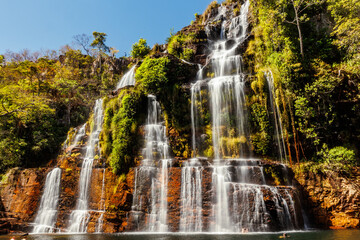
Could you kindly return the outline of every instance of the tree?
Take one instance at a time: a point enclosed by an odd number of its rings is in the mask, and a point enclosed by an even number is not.
[[[307,20],[307,15],[303,12],[311,6],[316,4],[320,4],[324,2],[324,0],[290,0],[290,4],[294,12],[294,17],[292,21],[290,21],[286,20],[287,15],[285,12],[284,15],[285,19],[284,20],[285,22],[296,25],[297,27],[299,37],[300,53],[303,59],[304,57],[303,37],[301,27],[301,23]],[[282,0],[282,2],[281,3],[285,5],[284,7],[288,5],[288,0]]]
[[[138,42],[133,44],[132,47],[132,49],[130,53],[133,58],[137,58],[142,59],[149,53],[151,49],[150,48],[147,44],[147,41],[145,39],[141,38],[140,38]]]
[[[90,53],[90,36],[86,34],[80,34],[73,36],[73,37],[75,45],[79,46],[80,47],[89,55]]]
[[[360,0],[328,0],[328,9],[330,10],[331,14],[335,21],[335,25],[332,34],[337,39],[333,42],[341,49],[344,50],[346,54],[345,57],[347,62],[345,67],[347,71],[353,72],[359,76],[360,74],[360,8]]]
[[[110,51],[110,49],[109,47],[105,45],[106,39],[107,34],[98,32],[93,32],[93,35],[94,39],[92,43],[91,44],[92,47],[96,47],[101,51],[105,52],[105,53]]]

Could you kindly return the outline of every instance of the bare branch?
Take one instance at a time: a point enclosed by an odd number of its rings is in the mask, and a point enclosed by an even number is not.
[[[90,36],[85,34],[80,34],[73,36],[74,42],[74,43],[79,46],[89,55],[90,51]]]

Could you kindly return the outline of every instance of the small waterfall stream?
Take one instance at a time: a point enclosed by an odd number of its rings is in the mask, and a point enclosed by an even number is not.
[[[278,155],[281,159],[281,162],[287,162],[287,156],[285,144],[283,131],[282,127],[282,123],[279,106],[276,101],[276,90],[275,88],[273,75],[271,71],[267,71],[269,72],[265,72],[265,76],[269,89],[269,98],[272,114],[274,118],[274,132],[275,136],[274,136],[276,143],[278,151]]]
[[[106,209],[105,202],[105,184],[106,168],[104,168],[103,171],[102,187],[101,194],[101,199],[99,205],[99,212],[101,213],[100,216],[97,221],[95,232],[97,233],[101,233],[102,231],[104,218],[104,214]]]
[[[121,79],[117,85],[115,90],[117,90],[127,86],[134,86],[135,84],[135,71],[136,65],[134,65],[128,72],[124,74],[124,75]]]
[[[90,217],[89,210],[89,190],[91,179],[93,162],[99,147],[99,135],[101,131],[102,127],[103,117],[103,99],[98,99],[95,103],[94,109],[94,113],[93,122],[94,120],[93,128],[90,134],[86,147],[86,151],[84,159],[82,165],[80,174],[79,189],[79,196],[77,202],[76,209],[72,211],[70,216],[68,232],[72,232],[81,233],[86,232],[88,222]]]
[[[43,195],[42,195],[39,209],[36,217],[34,223],[34,228],[32,233],[56,233],[55,223],[56,225],[59,196],[60,192],[61,172],[61,168],[55,168],[47,174]]]

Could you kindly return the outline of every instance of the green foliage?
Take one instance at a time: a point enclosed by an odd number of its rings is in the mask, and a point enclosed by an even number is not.
[[[20,57],[8,58],[0,67],[0,135],[1,139],[0,150],[0,173],[11,167],[39,167],[57,154],[69,128],[83,123],[88,117],[90,107],[101,92],[108,90],[109,86],[103,85],[104,81],[111,81],[103,74],[106,69],[105,63],[99,72],[103,77],[99,81],[92,71],[94,58],[88,55],[83,55],[80,50],[76,50],[66,47],[62,50],[62,54],[57,61],[46,57],[36,58],[28,55],[24,61]],[[26,59],[37,59],[32,61]]]
[[[137,155],[139,148],[139,126],[144,123],[145,116],[143,115],[145,111],[141,111],[143,106],[146,106],[145,101],[145,97],[141,93],[135,92],[127,92],[125,90],[120,93],[118,97],[107,102],[106,104],[101,145],[103,154],[108,157],[110,166],[116,174],[127,173],[129,167],[134,166],[134,160]]]
[[[275,167],[271,166],[266,166],[264,170],[265,170],[265,174],[270,177],[267,178],[272,179],[273,183],[278,186],[279,185],[282,183],[281,175],[277,170]]]
[[[359,106],[359,94],[355,93],[359,88],[357,65],[358,41],[353,41],[357,37],[359,16],[357,12],[359,4],[351,0],[334,1],[328,0],[326,4],[322,1],[287,1],[261,0],[252,2],[252,10],[251,21],[253,25],[252,33],[253,37],[249,42],[244,58],[254,72],[258,72],[258,76],[269,69],[276,75],[275,80],[276,95],[282,121],[286,143],[289,147],[291,156],[310,159],[315,159],[320,147],[325,143],[331,145],[335,142],[343,142],[349,146],[355,147],[359,142],[359,131],[350,129],[344,122],[357,122],[360,117],[354,110]],[[251,78],[251,87],[253,91],[248,103],[251,107],[256,103],[267,109],[266,96],[262,83],[258,78]],[[259,126],[252,134],[252,139],[255,150],[258,145],[265,146],[267,137],[263,137]],[[303,45],[303,55],[301,52],[300,41]],[[333,19],[329,18],[329,9]],[[332,21],[335,25],[327,24]],[[334,30],[330,26],[335,26]],[[252,115],[256,113],[252,110]]]
[[[167,57],[158,58],[156,59],[147,57],[137,70],[135,77],[137,82],[141,87],[146,94],[150,94],[159,95],[162,91],[162,89],[166,87],[169,81],[167,74],[168,68],[170,61]]]
[[[180,57],[180,58],[185,60],[188,61],[192,61],[194,57],[195,53],[193,49],[187,48],[185,48],[182,53]]]
[[[328,8],[331,14],[335,21],[335,26],[332,35],[336,37],[334,43],[342,50],[346,52],[344,56],[345,60],[342,67],[348,71],[353,73],[359,76],[360,72],[360,44],[359,40],[360,36],[360,1],[356,0],[328,0]]]
[[[194,50],[186,46],[190,46],[195,40],[196,42],[196,35],[197,34],[193,33],[186,35],[182,34],[184,33],[180,33],[172,36],[169,40],[167,49],[169,53],[179,58],[183,59],[187,61],[192,61],[195,53]]]
[[[271,140],[271,135],[269,134],[270,130],[270,127],[268,115],[265,107],[257,103],[251,105],[251,118],[253,134],[251,136],[251,141],[255,152],[262,155],[266,155],[269,152]]]
[[[140,37],[139,42],[135,43],[132,45],[132,49],[130,53],[130,55],[134,58],[142,59],[146,57],[145,56],[149,54],[151,49],[150,48],[147,44],[146,40],[141,38]]]
[[[352,167],[356,165],[356,160],[354,151],[342,146],[339,146],[329,149],[327,145],[325,144],[324,144],[321,150],[317,153],[320,158],[320,163],[324,163],[326,168],[329,169],[338,171],[341,170],[349,171]]]

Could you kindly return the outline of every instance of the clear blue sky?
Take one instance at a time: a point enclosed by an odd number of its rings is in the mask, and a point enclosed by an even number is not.
[[[145,38],[150,46],[156,43],[164,43],[170,33],[170,29],[174,28],[175,32],[188,25],[194,18],[194,13],[202,13],[212,0],[0,0],[1,7],[0,34],[0,54],[5,53],[6,49],[16,52],[26,48],[35,51],[42,49],[50,49],[59,50],[61,46],[72,43],[74,35],[85,33],[91,36],[93,31],[104,32],[108,35],[106,45],[117,48],[121,57],[125,52],[129,53],[132,44],[141,38]]]

